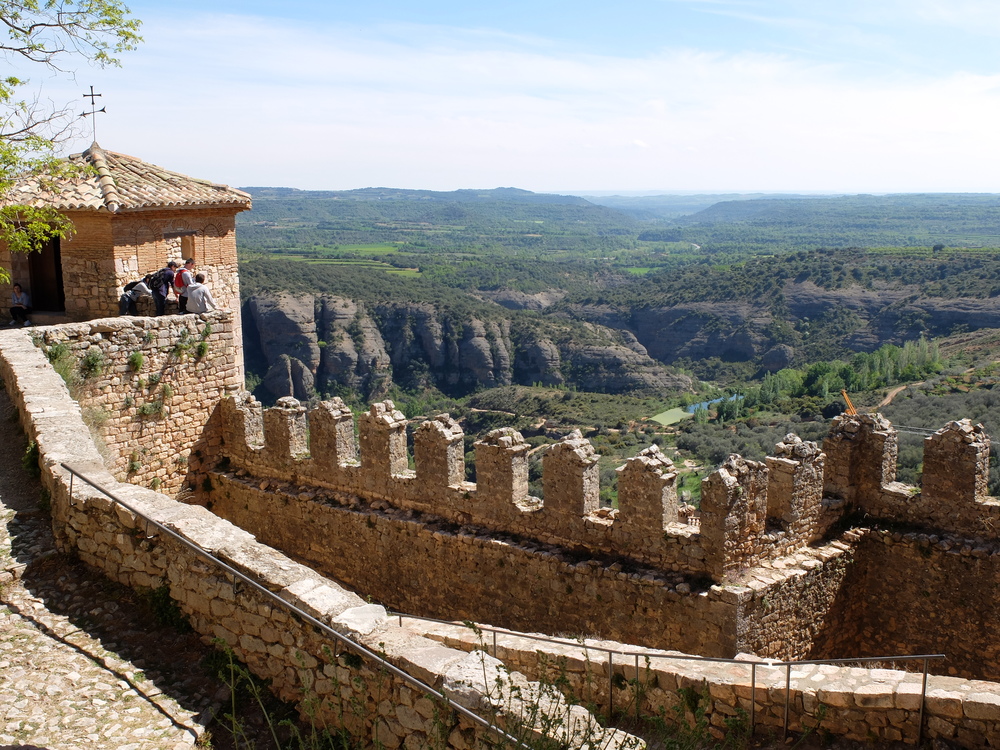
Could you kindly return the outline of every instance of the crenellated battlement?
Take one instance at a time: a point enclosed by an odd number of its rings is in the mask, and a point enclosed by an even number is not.
[[[528,446],[516,430],[498,429],[475,443],[478,483],[465,482],[464,431],[450,416],[443,415],[422,423],[413,433],[415,471],[410,469],[406,435],[407,421],[389,400],[375,404],[358,419],[358,446],[354,438],[354,421],[349,409],[337,398],[307,412],[294,398],[282,398],[275,407],[264,411],[252,398],[239,397],[223,400],[224,448],[235,468],[256,476],[274,478],[351,494],[501,533],[511,533],[546,543],[627,558],[664,570],[716,578],[772,554],[783,554],[814,539],[816,530],[806,522],[816,515],[800,511],[805,502],[791,497],[817,492],[815,471],[775,487],[774,492],[789,497],[772,502],[795,517],[776,536],[766,537],[768,466],[757,464],[752,479],[744,471],[727,477],[725,467],[706,481],[709,495],[700,530],[679,517],[674,465],[653,445],[620,467],[619,509],[610,512],[599,508],[598,456],[589,442],[576,431],[548,448],[543,458],[544,502],[528,495]],[[801,461],[781,457],[774,472],[792,471]]]
[[[824,483],[825,494],[869,515],[890,521],[920,526],[944,532],[991,540],[1000,539],[1000,501],[987,495],[990,441],[982,425],[974,425],[967,419],[952,421],[924,440],[922,488],[917,488],[895,481],[898,446],[897,433],[882,415],[842,415],[833,421],[829,436],[824,440],[823,449],[827,456]]]
[[[374,404],[357,419],[357,442],[352,412],[337,398],[308,411],[293,398],[281,398],[275,407],[265,410],[249,396],[223,400],[224,448],[234,468],[252,475],[318,487],[425,513],[453,522],[575,549],[624,558],[667,571],[721,578],[794,552],[821,539],[846,510],[862,510],[874,516],[953,531],[990,535],[1000,504],[986,496],[989,440],[982,428],[966,421],[950,423],[925,441],[924,492],[895,482],[897,435],[882,415],[843,415],[835,420],[822,448],[790,433],[762,463],[732,456],[703,482],[700,526],[689,525],[679,512],[674,465],[653,445],[619,467],[619,509],[600,509],[598,455],[577,430],[546,449],[543,459],[544,501],[528,495],[528,444],[510,427],[494,431],[474,444],[478,482],[465,482],[464,431],[452,417],[443,414],[423,422],[413,431],[413,470],[407,450],[407,421],[390,400]]]

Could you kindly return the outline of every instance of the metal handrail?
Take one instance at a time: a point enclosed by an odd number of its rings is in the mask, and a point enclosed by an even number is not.
[[[279,596],[248,576],[219,559],[203,548],[135,508],[83,474],[65,463],[60,463],[61,467],[70,473],[69,495],[73,498],[73,478],[77,477],[109,498],[115,503],[180,543],[198,555],[213,563],[234,578],[240,580],[275,603],[294,614],[306,623],[316,628],[361,656],[370,660],[416,689],[431,697],[444,702],[453,710],[504,740],[526,750],[531,748],[499,727],[495,723],[480,716],[454,701],[442,692],[414,677],[356,641],[332,628]]]
[[[61,467],[70,473],[69,495],[73,498],[73,478],[77,477],[125,509],[228,573],[322,632],[363,657],[369,659],[426,695],[444,702],[453,710],[501,738],[527,750],[528,746],[484,718],[455,702],[444,693],[405,672],[366,647],[332,628],[279,596],[248,576],[219,559],[203,548],[135,508],[66,463],[60,463]],[[494,657],[497,653],[496,633],[545,642],[584,648],[606,653],[608,657],[609,687],[609,717],[613,712],[614,655],[634,657],[637,682],[640,657],[689,661],[749,665],[751,669],[751,733],[755,727],[756,689],[756,670],[758,666],[786,667],[785,706],[783,733],[787,736],[789,715],[791,667],[799,665],[923,660],[923,673],[918,730],[918,745],[922,737],[929,660],[948,658],[943,654],[846,658],[821,660],[748,662],[744,660],[684,654],[652,654],[647,651],[627,651],[546,636],[476,625],[480,631],[493,633]],[[402,617],[454,626],[455,622],[397,612],[388,613],[398,618],[402,626]],[[638,717],[639,703],[637,695],[636,712]]]
[[[922,740],[923,722],[928,675],[928,662],[934,659],[946,659],[948,655],[942,654],[841,658],[790,661],[767,659],[750,662],[740,659],[683,654],[657,654],[646,651],[629,651],[537,634],[525,633],[475,624],[476,630],[492,633],[493,655],[497,659],[497,634],[603,652],[608,655],[609,703],[609,715],[613,714],[614,655],[634,657],[637,682],[639,678],[639,658],[682,661],[696,661],[751,666],[751,708],[750,731],[755,729],[756,689],[756,671],[758,666],[785,668],[785,697],[783,733],[787,738],[791,689],[791,670],[793,666],[827,664],[844,664],[874,662],[923,661],[922,684],[918,724],[918,744]],[[390,615],[398,618],[401,626],[403,617],[444,625],[457,626],[456,622],[398,612],[389,611]],[[639,717],[638,697],[636,703],[636,713]]]

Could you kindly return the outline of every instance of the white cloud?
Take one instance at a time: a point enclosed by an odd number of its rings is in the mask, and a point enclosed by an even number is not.
[[[995,36],[1000,35],[1000,5],[993,0],[907,0],[898,6],[901,12],[910,13],[923,22],[934,25],[947,25],[976,35]]]
[[[1000,107],[1000,77],[954,74],[920,80],[851,80],[841,66],[809,64],[788,55],[714,54],[683,48],[635,58],[547,52],[536,39],[441,28],[395,27],[388,33],[359,34],[339,27],[310,28],[240,17],[199,17],[180,23],[147,23],[147,46],[118,69],[93,76],[110,113],[98,123],[101,144],[184,172],[237,185],[285,185],[309,188],[344,188],[379,185],[449,189],[514,185],[531,189],[742,189],[868,191],[905,190],[999,190],[1000,156],[992,145]],[[84,75],[64,92],[76,99],[90,82]]]

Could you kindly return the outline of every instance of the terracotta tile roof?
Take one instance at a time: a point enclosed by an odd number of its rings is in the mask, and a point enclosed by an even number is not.
[[[87,151],[67,157],[69,161],[83,165],[90,165],[93,169],[91,174],[58,181],[54,189],[42,190],[37,177],[29,177],[16,184],[6,198],[8,204],[52,205],[61,210],[106,210],[112,212],[145,208],[217,205],[231,205],[243,210],[251,208],[251,195],[234,188],[187,176],[144,162],[132,156],[104,150],[95,142]]]

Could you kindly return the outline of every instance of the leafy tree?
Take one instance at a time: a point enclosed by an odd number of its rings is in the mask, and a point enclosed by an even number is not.
[[[71,61],[82,58],[102,66],[119,64],[118,54],[135,48],[141,38],[138,34],[140,23],[120,0],[17,0],[0,4],[0,56],[9,63],[22,62],[36,63],[52,70],[66,72]],[[68,134],[69,110],[52,110],[18,92],[28,80],[9,75],[0,80],[0,198],[4,202],[16,200],[10,192],[19,176],[32,175],[43,189],[69,174],[72,168],[56,158],[55,150],[59,141]],[[50,238],[67,236],[72,230],[70,222],[52,208],[21,205],[1,205],[0,210],[0,238],[14,252],[38,251]],[[6,272],[0,269],[0,276],[6,277]]]

